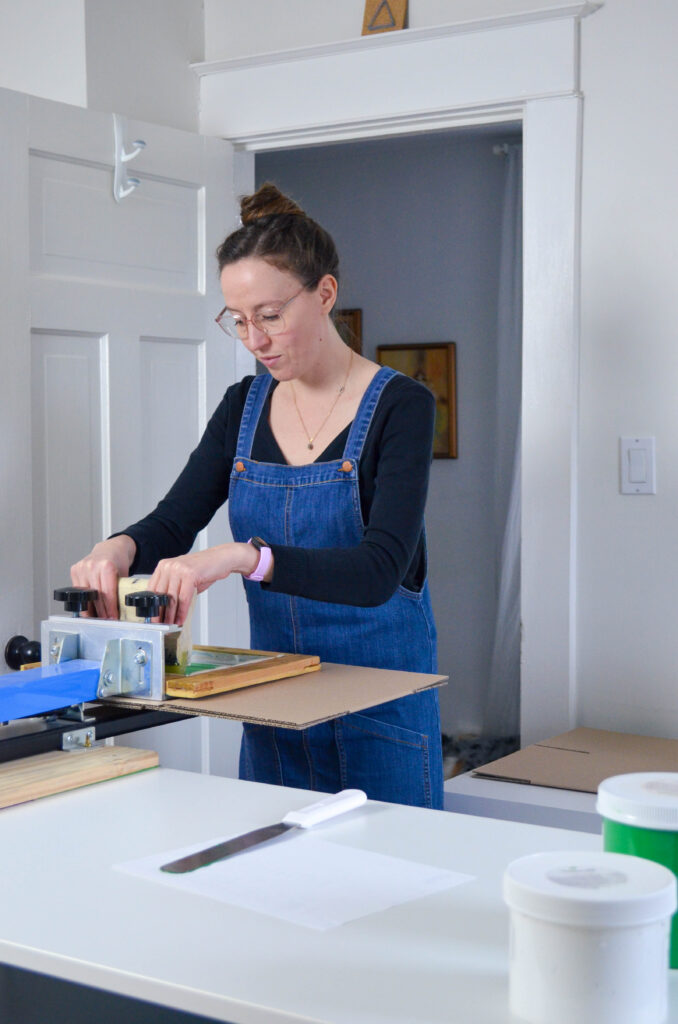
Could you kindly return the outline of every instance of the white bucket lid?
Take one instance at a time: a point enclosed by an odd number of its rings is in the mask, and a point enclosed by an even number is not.
[[[597,809],[599,814],[605,818],[627,825],[664,831],[678,831],[678,773],[662,772],[620,774],[603,780],[598,787]]]
[[[574,852],[567,851],[532,854],[515,860],[505,870],[503,884],[504,899],[510,908],[553,923],[594,927],[617,927],[652,923],[671,916],[677,907],[676,878],[669,869],[652,861],[628,855],[608,852]]]

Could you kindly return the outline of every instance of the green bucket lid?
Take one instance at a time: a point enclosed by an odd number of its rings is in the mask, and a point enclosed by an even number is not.
[[[609,820],[635,827],[664,831],[678,831],[678,773],[664,772],[627,773],[611,777],[601,782],[598,789],[597,810],[600,815]]]

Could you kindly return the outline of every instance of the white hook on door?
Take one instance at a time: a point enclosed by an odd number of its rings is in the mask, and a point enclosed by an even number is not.
[[[119,202],[131,194],[140,184],[140,178],[128,176],[125,164],[137,156],[144,149],[146,144],[144,140],[138,139],[132,143],[133,148],[128,151],[125,147],[125,136],[126,120],[121,116],[113,113],[114,129],[114,143],[115,147],[114,160],[114,171],[113,194],[115,201]]]
[[[127,187],[119,185],[114,194],[116,199],[118,202],[132,193],[140,184],[140,179],[135,177],[126,177]]]
[[[131,145],[135,148],[128,152],[123,150],[120,156],[121,162],[127,162],[136,157],[145,147],[147,143],[143,140],[139,139],[134,141]]]

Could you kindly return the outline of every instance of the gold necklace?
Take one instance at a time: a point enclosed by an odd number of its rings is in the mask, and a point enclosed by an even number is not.
[[[331,406],[325,418],[313,436],[309,434],[298,406],[293,381],[290,381],[294,405],[300,422],[308,440],[307,447],[309,450],[313,450],[315,440],[328,421],[340,397],[344,393],[351,369],[354,350],[350,349],[349,362],[345,377]]]

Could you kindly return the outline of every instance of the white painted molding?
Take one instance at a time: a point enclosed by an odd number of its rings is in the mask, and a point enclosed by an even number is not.
[[[581,99],[574,97],[541,100],[527,104],[523,123],[524,198],[523,213],[523,335],[521,585],[522,655],[521,674],[521,742],[525,745],[568,730],[577,724],[576,689],[576,507],[579,337],[579,256]]]
[[[250,66],[238,63],[201,79],[200,132],[226,138],[238,146],[255,149],[314,143],[380,134],[446,128],[477,110],[480,121],[486,111],[514,110],[534,98],[573,95],[578,89],[579,18],[563,17],[495,25],[492,30],[419,36],[404,42],[405,33],[390,33],[401,38],[378,48],[359,47],[281,63],[275,60]]]
[[[454,35],[491,30],[505,26],[530,24],[543,21],[567,18],[577,19],[588,16],[603,6],[603,0],[579,0],[579,2],[565,3],[557,6],[476,19],[470,19],[454,23],[390,32],[286,50],[255,54],[236,58],[192,63],[191,68],[199,78],[235,70],[303,61],[359,51],[379,49],[396,45],[418,43]]]
[[[516,98],[503,103],[473,106],[462,108],[454,106],[437,109],[426,109],[375,118],[358,118],[344,122],[308,124],[298,127],[267,132],[255,132],[234,137],[230,140],[241,150],[260,152],[273,149],[292,148],[296,145],[325,144],[332,142],[443,130],[453,127],[473,126],[518,121],[522,119],[525,100]]]
[[[363,118],[342,122],[324,122],[265,132],[253,132],[234,136],[229,139],[239,150],[253,152],[322,144],[360,139],[419,133],[486,124],[521,121],[526,100],[522,98],[492,105],[481,105],[462,108],[454,106],[433,110],[429,109],[375,118]],[[528,100],[540,98],[529,96]]]

